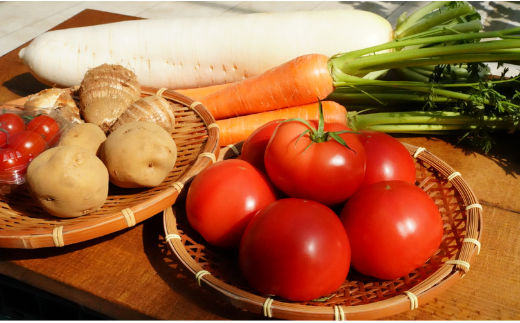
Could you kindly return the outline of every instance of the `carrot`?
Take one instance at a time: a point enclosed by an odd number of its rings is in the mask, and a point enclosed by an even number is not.
[[[308,54],[296,58],[256,76],[243,80],[205,97],[199,100],[212,114],[216,120],[290,107],[313,103],[324,99],[334,90],[333,81],[328,66],[328,57],[321,54]]]
[[[245,140],[252,132],[261,126],[273,120],[295,118],[300,118],[308,120],[319,119],[318,101],[316,103],[264,112],[220,120],[216,121],[220,131],[220,145],[225,146]],[[340,123],[346,125],[347,121],[347,111],[345,107],[333,101],[322,101],[324,118],[325,122],[334,123]]]
[[[209,86],[196,88],[186,89],[176,89],[175,91],[191,98],[194,100],[199,100],[208,95],[234,84],[235,83],[226,83],[224,84],[220,84]]]

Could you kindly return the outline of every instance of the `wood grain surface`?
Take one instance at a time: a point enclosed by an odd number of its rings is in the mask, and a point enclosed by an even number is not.
[[[211,320],[243,320],[264,319],[261,315],[238,310],[231,305],[217,302],[212,294],[198,287],[195,280],[172,254],[165,241],[161,213],[134,227],[89,241],[64,247],[32,250],[6,249],[0,250],[0,273],[50,292],[116,319]],[[518,148],[519,134],[494,136],[498,143],[489,155],[458,143],[458,137],[398,136],[401,141],[417,146],[425,147],[459,172],[474,190],[484,209],[484,219],[482,249],[467,275],[447,291],[415,310],[386,318],[388,320],[520,320],[520,314],[520,202],[520,152]],[[48,87],[36,80],[18,58],[20,48],[0,57],[0,102],[7,102],[39,91]],[[85,10],[54,29],[98,24],[138,18],[91,10]]]

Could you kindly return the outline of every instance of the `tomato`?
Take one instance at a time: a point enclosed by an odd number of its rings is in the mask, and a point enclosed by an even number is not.
[[[433,255],[440,245],[443,235],[443,222],[438,208],[434,201],[420,188],[411,183],[403,181],[387,181],[373,184],[362,188],[349,199],[341,211],[340,216],[351,243],[352,260],[352,267],[360,273],[382,279],[392,280],[402,277],[422,265]]]
[[[363,181],[365,170],[365,151],[355,133],[343,133],[338,135],[345,141],[349,148],[344,146],[334,139],[330,139],[322,142],[312,142],[310,133],[302,134],[310,128],[303,123],[296,121],[288,121],[280,124],[275,130],[266,148],[264,160],[266,170],[269,177],[275,186],[290,197],[309,199],[331,206],[344,202],[349,197],[358,189]],[[341,124],[329,123],[324,123],[324,132],[348,131],[351,129]],[[317,128],[319,121],[308,121],[312,127]]]
[[[191,226],[210,244],[221,247],[238,248],[243,232],[251,218],[260,210],[276,200],[276,195],[274,189],[265,175],[246,161],[233,159],[229,159],[213,164],[199,173],[192,182],[188,190],[186,202],[186,208],[187,218]]]
[[[59,140],[60,136],[60,128],[58,123],[51,117],[47,115],[40,115],[30,121],[27,125],[27,130],[33,131],[41,135],[47,144],[47,145],[51,146],[55,144]]]
[[[360,130],[358,137],[364,147],[366,155],[366,168],[364,180],[362,186],[366,186],[380,181],[397,180],[402,180],[415,183],[416,177],[416,172],[415,163],[412,157],[404,145],[399,141],[388,134],[376,131],[364,130]]]
[[[21,131],[25,130],[25,123],[23,119],[19,115],[12,113],[4,113],[0,115],[0,145],[4,145],[8,140],[11,135]]]
[[[252,165],[265,172],[264,160],[265,150],[272,134],[277,126],[280,124],[281,120],[275,120],[265,124],[257,129],[244,141],[239,159],[241,159],[250,162]]]
[[[45,142],[43,138],[37,133],[32,131],[25,130],[14,134],[11,136],[8,143],[9,147],[16,151],[20,153],[21,158],[25,160],[27,164],[45,150]]]
[[[263,295],[268,294],[276,295],[292,301],[305,301],[312,300],[336,290],[342,285],[348,275],[350,263],[350,250],[349,239],[338,216],[328,207],[315,201],[293,198],[279,199],[259,212],[251,221],[245,230],[239,249],[239,267],[249,284]]]

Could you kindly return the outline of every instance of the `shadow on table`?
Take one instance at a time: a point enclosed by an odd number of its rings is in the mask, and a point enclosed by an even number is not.
[[[158,214],[145,222],[143,225],[143,235],[144,251],[154,269],[157,273],[172,290],[183,297],[189,299],[192,303],[200,306],[201,310],[209,312],[221,317],[233,320],[262,320],[266,318],[258,314],[242,310],[224,302],[219,300],[209,291],[203,288],[199,287],[194,276],[181,262],[172,252],[164,237],[163,224],[163,214]],[[158,227],[161,229],[159,233]]]
[[[391,135],[397,138],[414,138],[418,137],[423,138],[427,141],[434,143],[439,142],[444,142],[456,149],[462,152],[466,156],[474,156],[481,155],[493,162],[503,169],[506,176],[511,176],[516,179],[516,178],[520,177],[520,131],[517,131],[511,134],[503,132],[497,133],[493,133],[492,137],[495,142],[489,152],[485,153],[481,148],[474,146],[468,141],[461,141],[461,136],[454,135],[436,136],[430,136],[407,134],[393,134]]]

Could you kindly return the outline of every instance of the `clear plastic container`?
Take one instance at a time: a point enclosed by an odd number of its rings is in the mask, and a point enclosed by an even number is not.
[[[0,181],[1,191],[5,193],[10,191],[10,185],[20,185],[25,183],[27,168],[30,162],[45,150],[55,146],[61,137],[70,127],[71,123],[58,116],[48,115],[39,110],[34,110],[29,113],[25,111],[23,106],[7,105],[2,105],[0,113]]]

